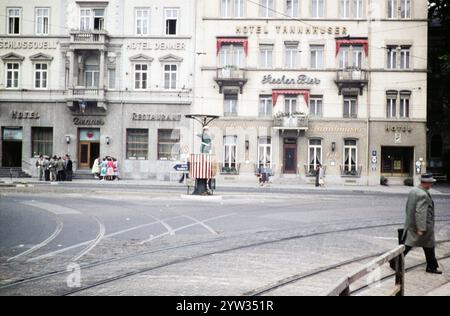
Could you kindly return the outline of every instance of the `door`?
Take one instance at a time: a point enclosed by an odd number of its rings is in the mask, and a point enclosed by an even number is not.
[[[79,149],[79,168],[85,168],[85,169],[90,167],[90,148],[91,143],[87,142],[80,142]]]
[[[407,147],[382,147],[382,154],[381,152],[382,160],[382,174],[386,176],[412,176],[413,172],[413,148]]]
[[[296,140],[285,140],[284,148],[283,153],[284,151],[284,160],[283,158],[284,164],[284,170],[283,170],[285,174],[296,174],[297,172],[297,147]]]
[[[2,150],[3,154],[2,165],[4,167],[21,167],[22,165],[21,161],[22,157],[22,142],[20,141],[4,141]]]

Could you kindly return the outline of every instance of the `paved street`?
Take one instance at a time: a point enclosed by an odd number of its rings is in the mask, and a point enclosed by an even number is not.
[[[354,260],[346,269],[334,269],[307,282],[298,282],[272,293],[279,295],[322,295],[351,268],[359,267],[371,257],[396,247],[396,229],[402,226],[406,195],[377,192],[323,190],[316,192],[305,190],[244,188],[236,189],[229,187],[218,191],[213,199],[196,200],[184,197],[185,188],[181,186],[158,187],[127,184],[101,184],[92,182],[55,185],[35,185],[31,187],[1,188],[0,211],[0,295],[227,295],[250,294],[257,289],[289,277]],[[450,196],[444,191],[435,194],[437,239],[443,241],[450,240]],[[450,279],[450,271],[445,269],[450,259],[442,259],[443,276],[420,275],[423,279],[431,278],[442,292]],[[406,264],[423,263],[423,254],[418,250],[407,257]],[[449,243],[442,242],[437,249],[438,254],[444,258],[450,250]]]

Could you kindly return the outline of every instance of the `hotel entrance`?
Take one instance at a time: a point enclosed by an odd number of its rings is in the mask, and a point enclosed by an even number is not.
[[[283,173],[288,174],[296,174],[297,172],[297,139],[295,138],[285,138],[284,140],[283,151]]]
[[[413,175],[414,151],[414,147],[381,147],[382,167],[381,171],[383,176],[404,177],[409,177]]]
[[[95,159],[99,157],[100,153],[100,129],[79,129],[79,142],[78,157],[79,165],[78,163],[80,169],[89,169],[93,166]]]
[[[23,135],[22,128],[8,128],[4,127],[2,131],[2,167],[22,167],[22,141]]]

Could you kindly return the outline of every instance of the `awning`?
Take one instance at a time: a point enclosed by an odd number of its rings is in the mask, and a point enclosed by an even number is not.
[[[366,57],[368,56],[369,48],[369,44],[367,39],[336,39],[336,55],[340,54],[339,53],[340,47],[343,45],[362,45],[364,49]]]
[[[223,44],[239,44],[243,45],[244,51],[247,56],[248,54],[248,39],[246,38],[217,38],[217,53],[218,55]]]
[[[304,98],[307,106],[309,106],[309,102],[310,92],[309,90],[301,89],[296,89],[280,90],[276,90],[276,89],[272,91],[272,98],[273,106],[275,106],[277,102],[279,95],[303,95]]]

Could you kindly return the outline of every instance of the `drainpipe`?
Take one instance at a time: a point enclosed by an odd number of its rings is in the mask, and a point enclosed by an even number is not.
[[[367,130],[366,132],[367,136],[367,154],[366,163],[367,187],[370,183],[371,160],[370,141],[370,123],[371,109],[371,105],[370,101],[372,80],[371,75],[372,59],[372,55],[370,52],[371,45],[372,25],[372,19],[371,15],[368,19],[368,39],[369,43],[368,68],[367,74],[368,78],[367,93],[367,122],[366,120]],[[369,8],[373,7],[372,6],[372,0],[369,0]]]

